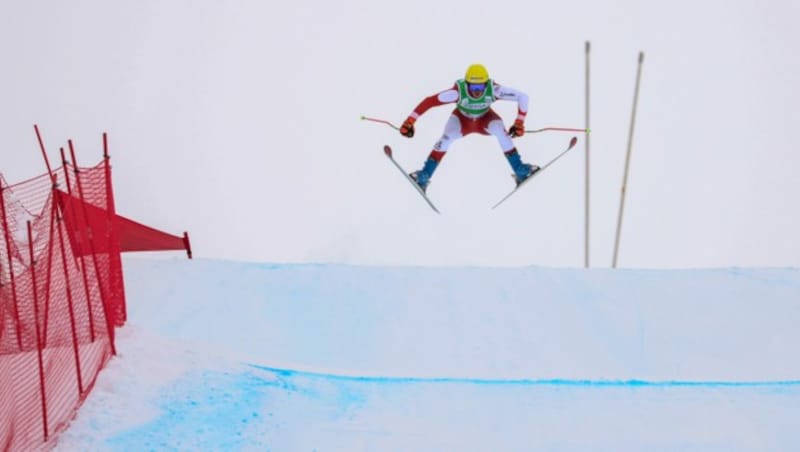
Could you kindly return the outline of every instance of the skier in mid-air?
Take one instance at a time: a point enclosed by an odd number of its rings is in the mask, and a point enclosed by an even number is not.
[[[528,109],[529,98],[527,94],[512,88],[500,85],[490,78],[487,70],[482,64],[474,64],[469,66],[463,79],[457,80],[451,88],[428,97],[421,101],[403,123],[399,130],[402,135],[410,138],[414,136],[414,124],[419,117],[432,107],[454,103],[458,104],[446,123],[443,134],[433,147],[422,168],[409,175],[424,192],[427,188],[434,172],[452,143],[456,140],[472,133],[495,136],[505,156],[513,170],[515,180],[518,185],[538,171],[539,166],[523,162],[511,138],[522,136],[525,132],[524,122]],[[506,131],[502,119],[491,107],[492,103],[497,100],[517,100],[518,113],[513,125]]]

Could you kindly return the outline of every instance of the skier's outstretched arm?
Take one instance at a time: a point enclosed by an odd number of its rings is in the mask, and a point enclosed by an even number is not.
[[[529,96],[525,93],[519,90],[512,88],[495,84],[494,88],[497,99],[502,100],[513,100],[517,102],[518,112],[514,122],[509,131],[509,134],[513,137],[518,137],[523,135],[525,130],[524,122],[528,112],[529,100]]]
[[[427,97],[420,102],[408,116],[400,128],[400,133],[405,136],[411,138],[414,134],[414,124],[416,120],[431,108],[446,104],[454,103],[458,101],[459,94],[454,84],[454,87],[440,92],[436,94]]]

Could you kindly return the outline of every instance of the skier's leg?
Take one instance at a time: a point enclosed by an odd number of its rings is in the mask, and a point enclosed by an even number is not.
[[[493,118],[488,118],[488,123],[486,129],[488,133],[496,137],[501,148],[506,158],[514,172],[516,182],[519,184],[539,170],[538,166],[522,162],[521,158],[511,138],[506,131],[502,121],[495,113]],[[490,111],[487,116],[494,112]]]
[[[410,177],[415,180],[420,187],[425,191],[430,180],[439,163],[445,155],[452,142],[462,137],[460,118],[455,115],[451,115],[446,123],[442,137],[437,141],[425,162],[422,169],[411,173]]]
[[[502,120],[496,114],[492,115],[493,111],[489,111],[486,115],[487,119],[486,131],[491,135],[493,135],[497,140],[503,152],[507,152],[512,151],[515,147],[514,143],[504,127]]]

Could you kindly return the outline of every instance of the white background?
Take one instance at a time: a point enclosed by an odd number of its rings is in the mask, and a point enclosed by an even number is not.
[[[492,137],[471,136],[453,145],[428,191],[444,215],[434,215],[381,155],[382,144],[394,144],[399,161],[411,171],[420,165],[442,131],[450,106],[432,110],[417,123],[417,137],[408,141],[386,126],[360,121],[361,114],[400,122],[423,97],[449,87],[471,62],[484,63],[495,80],[531,94],[528,128],[584,125],[585,41],[591,41],[592,266],[605,267],[611,264],[638,51],[645,55],[619,265],[627,267],[800,266],[800,222],[795,199],[800,190],[795,127],[800,119],[796,19],[800,14],[797,2],[710,1],[642,2],[627,1],[385,2],[346,0],[338,2],[184,1],[107,2],[85,0],[0,3],[0,170],[11,183],[45,172],[31,125],[39,124],[52,160],[69,137],[75,140],[81,165],[93,165],[101,159],[101,132],[109,132],[119,213],[175,234],[189,230],[197,256],[260,261],[306,261],[378,264],[583,266],[584,256],[584,143],[497,211],[488,208],[511,188],[510,171]],[[554,132],[523,137],[516,142],[525,160],[542,164],[558,152],[570,135]],[[509,122],[516,106],[502,102],[496,108]]]

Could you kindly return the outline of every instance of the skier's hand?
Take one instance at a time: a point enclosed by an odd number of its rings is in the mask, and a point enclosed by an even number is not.
[[[414,135],[414,125],[415,119],[411,117],[408,117],[401,126],[399,130],[400,134],[411,139]]]
[[[517,119],[514,123],[509,130],[509,135],[514,138],[523,136],[525,132],[525,128],[524,123],[521,119]]]

